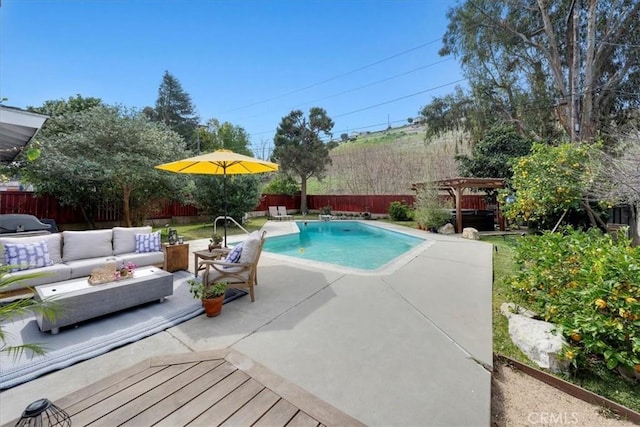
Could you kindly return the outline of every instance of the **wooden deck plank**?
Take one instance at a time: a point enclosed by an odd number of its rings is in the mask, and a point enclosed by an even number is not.
[[[183,364],[181,365],[172,365],[141,381],[123,390],[119,393],[110,396],[99,403],[71,417],[72,425],[85,425],[95,422],[100,426],[99,419],[105,415],[139,396],[145,392],[165,382],[194,365],[195,364]]]
[[[139,375],[147,376],[153,373],[146,372],[149,367],[149,360],[147,359],[117,373],[89,385],[75,392],[69,394],[64,397],[53,402],[59,407],[64,408],[69,408],[90,397],[97,393],[112,387],[124,384],[133,377],[141,378]],[[157,367],[156,370],[164,369],[166,367]]]
[[[309,415],[302,411],[298,411],[291,421],[287,425],[287,427],[317,427],[320,423]]]
[[[226,362],[191,383],[148,408],[130,420],[125,424],[133,426],[146,426],[153,425],[194,399],[237,370],[235,366]]]
[[[101,388],[99,384],[94,387],[86,388],[83,396],[76,396],[77,402],[64,405],[59,407],[64,407],[66,412],[71,416],[88,409],[93,406],[115,394],[119,393],[128,388],[167,368],[165,367],[157,367],[153,368],[148,368],[136,374],[123,379],[116,383],[106,388]]]
[[[265,388],[223,423],[222,426],[249,426],[254,424],[259,419],[272,407],[280,400],[280,397],[267,388]]]
[[[256,422],[252,427],[262,427],[285,426],[295,415],[298,411],[298,409],[286,400],[280,399],[277,403]]]
[[[286,425],[359,426],[364,425],[348,415],[233,349],[210,351],[153,357],[75,392],[54,402],[71,414],[73,425],[114,425],[119,424],[135,426],[159,424],[167,426],[184,425],[231,425],[282,426]]]
[[[197,364],[154,388],[147,391],[107,414],[99,420],[99,424],[112,426],[119,425],[129,420],[165,398],[188,384],[198,380],[208,372],[213,370],[218,366],[224,362],[224,360],[219,359],[214,361],[207,361]]]
[[[170,427],[186,425],[194,419],[241,385],[249,379],[246,373],[237,370],[189,402],[185,405],[177,409],[158,423],[157,426],[165,426]]]
[[[263,385],[252,379],[249,379],[234,391],[226,396],[190,423],[189,426],[217,426],[221,424],[256,396],[260,391],[264,389]]]
[[[250,376],[258,381],[295,406],[323,424],[329,425],[350,426],[359,427],[364,426],[364,424],[302,388],[286,380],[267,368],[261,365],[239,352],[231,350],[226,358],[229,362],[234,364],[245,371]]]

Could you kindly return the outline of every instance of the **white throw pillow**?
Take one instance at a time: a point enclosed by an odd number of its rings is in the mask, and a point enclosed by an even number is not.
[[[152,232],[152,226],[145,226],[141,227],[113,227],[113,254],[116,255],[135,252],[136,248],[136,240],[135,238],[136,234],[147,234]]]
[[[226,264],[227,263],[236,263],[240,262],[242,251],[243,253],[243,243],[240,243],[235,246],[225,259]]]
[[[8,243],[4,245],[5,257],[6,265],[15,266],[11,271],[19,271],[48,266],[53,265],[49,255],[47,243],[44,241],[41,242],[16,244]]]
[[[135,253],[142,253],[157,252],[161,251],[160,236],[160,230],[153,233],[135,234]]]

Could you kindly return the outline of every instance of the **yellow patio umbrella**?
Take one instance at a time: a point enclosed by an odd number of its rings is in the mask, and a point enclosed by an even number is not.
[[[223,188],[223,198],[225,222],[224,223],[224,241],[226,247],[227,239],[227,230],[226,226],[227,216],[226,183],[226,176],[238,174],[253,174],[277,171],[279,167],[277,164],[236,153],[230,150],[224,149],[220,149],[213,152],[200,155],[156,166],[155,168],[176,173],[193,174],[224,175]]]

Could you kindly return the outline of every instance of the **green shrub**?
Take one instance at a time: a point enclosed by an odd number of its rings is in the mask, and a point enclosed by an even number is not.
[[[563,356],[577,367],[585,367],[588,357],[602,357],[610,370],[620,366],[640,372],[640,247],[632,247],[625,233],[620,233],[616,241],[595,228],[585,232],[569,228],[560,233],[546,233],[540,236],[527,236],[515,250],[514,259],[520,268],[520,272],[509,279],[515,301],[535,311],[546,320],[559,326],[570,344],[563,350]]]
[[[425,186],[418,191],[415,204],[416,208],[415,213],[415,219],[420,227],[426,229],[437,229],[450,221],[452,217],[450,205],[440,197],[438,189],[433,187]]]
[[[411,207],[404,202],[395,201],[389,204],[388,212],[391,219],[395,221],[411,221],[413,218],[413,211]]]

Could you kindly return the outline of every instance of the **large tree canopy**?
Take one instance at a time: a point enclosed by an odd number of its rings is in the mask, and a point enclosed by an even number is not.
[[[522,136],[516,132],[514,128],[506,126],[500,126],[492,128],[488,131],[484,138],[474,145],[471,156],[465,155],[460,155],[455,158],[459,163],[459,168],[462,176],[466,176],[486,178],[502,178],[510,180],[513,174],[512,163],[513,159],[519,157],[529,154],[532,145],[532,141]]]
[[[33,162],[26,164],[23,175],[26,181],[34,184],[38,193],[53,194],[62,204],[71,205],[82,211],[88,223],[92,224],[93,212],[107,202],[113,202],[122,207],[124,220],[127,226],[141,222],[157,201],[175,197],[185,186],[185,177],[167,173],[153,168],[158,164],[185,157],[186,153],[181,149],[182,141],[178,135],[161,124],[151,122],[138,113],[125,111],[120,108],[100,105],[83,111],[52,117],[52,128],[66,130],[43,134],[40,139],[42,145],[41,156]]]
[[[229,122],[220,123],[217,119],[210,119],[204,127],[198,127],[197,132],[196,141],[198,149],[195,150],[201,153],[210,152],[223,148],[231,150],[237,153],[252,156],[253,154],[249,147],[250,144],[249,137],[244,128],[234,125]]]
[[[323,178],[327,166],[331,161],[329,153],[333,143],[324,143],[320,137],[321,133],[330,137],[334,122],[328,116],[324,109],[317,107],[312,107],[309,112],[308,120],[301,110],[294,110],[282,119],[275,134],[273,157],[279,164],[283,172],[300,178],[301,188],[301,211],[306,213],[306,193],[307,181],[310,177]]]
[[[165,71],[158,92],[155,108],[146,107],[144,110],[145,115],[154,121],[162,122],[181,136],[190,146],[194,136],[200,119],[196,113],[190,96],[183,88],[179,80],[167,71]]]
[[[557,128],[561,128],[572,141],[582,140],[591,141],[607,126],[619,126],[628,119],[628,113],[640,105],[640,97],[636,89],[640,78],[638,47],[640,43],[640,3],[636,0],[467,0],[448,11],[449,25],[443,40],[442,55],[453,54],[459,59],[469,83],[469,92],[462,97],[437,99],[444,107],[427,106],[422,114],[435,124],[434,117],[442,123],[445,116],[458,113],[465,114],[447,122],[473,129],[479,125],[485,129],[497,122],[513,124],[522,134],[531,133],[545,140],[554,139]]]

